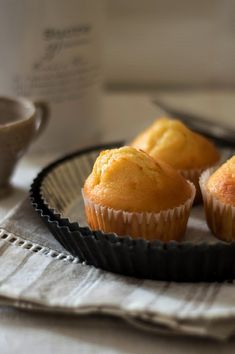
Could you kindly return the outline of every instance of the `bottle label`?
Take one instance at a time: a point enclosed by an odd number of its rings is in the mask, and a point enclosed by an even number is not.
[[[32,62],[27,73],[16,73],[12,83],[13,85],[12,89],[16,94],[26,96],[45,98],[54,103],[78,99],[87,94],[88,89],[100,81],[100,64],[90,56],[89,49],[94,39],[92,33],[93,29],[90,23],[82,24],[64,27],[48,27],[44,29],[41,34],[42,46],[40,54],[32,58]]]

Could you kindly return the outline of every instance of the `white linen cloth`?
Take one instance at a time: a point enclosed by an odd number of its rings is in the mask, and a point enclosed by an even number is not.
[[[15,209],[11,215],[3,222],[0,232],[0,295],[7,303],[19,306],[24,306],[52,311],[81,314],[87,313],[108,314],[121,317],[139,325],[154,329],[154,325],[180,332],[223,338],[230,336],[235,330],[235,285],[227,283],[203,283],[189,284],[162,282],[132,278],[111,273],[82,264],[63,249],[46,228],[32,208],[27,199]]]

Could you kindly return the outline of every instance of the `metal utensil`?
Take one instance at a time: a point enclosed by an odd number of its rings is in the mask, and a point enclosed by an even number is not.
[[[154,99],[152,102],[163,110],[169,116],[173,119],[179,119],[192,129],[215,141],[218,144],[222,146],[227,146],[235,149],[235,130],[229,128],[218,124],[219,123],[213,123],[200,116],[190,113],[175,109],[175,108],[171,107],[167,104],[158,99]]]

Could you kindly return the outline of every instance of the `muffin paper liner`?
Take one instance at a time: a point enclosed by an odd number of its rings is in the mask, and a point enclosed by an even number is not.
[[[214,166],[210,166],[203,168],[198,169],[180,170],[179,171],[184,178],[190,181],[195,185],[196,189],[196,195],[194,200],[194,204],[197,204],[202,203],[202,195],[200,186],[199,181],[200,177],[203,172],[209,168],[213,168],[213,167],[218,165],[220,161],[218,161]]]
[[[113,233],[106,233],[99,231],[93,231],[81,222],[75,218],[69,218],[68,208],[79,195],[82,204],[81,189],[86,178],[90,172],[94,162],[100,151],[123,145],[120,143],[97,146],[78,151],[54,162],[40,172],[32,184],[30,192],[31,200],[33,206],[56,239],[74,256],[78,257],[80,261],[110,271],[135,277],[182,282],[215,281],[231,280],[235,278],[235,242],[227,243],[219,241],[214,244],[204,242],[198,243],[184,241],[180,242],[173,241],[167,242],[157,241],[150,241],[140,238],[136,239],[126,236],[119,237]]]
[[[120,235],[124,235],[128,234],[134,238],[142,237],[151,241],[156,240],[160,240],[164,242],[167,242],[171,240],[179,241],[183,238],[186,228],[191,208],[195,195],[195,186],[189,181],[191,189],[191,196],[185,203],[174,208],[162,211],[158,213],[144,212],[129,212],[106,207],[92,202],[89,198],[86,197],[83,190],[82,191],[87,219],[89,220],[89,224],[92,228],[94,230],[98,229],[104,232],[114,232]]]
[[[204,170],[205,169],[191,169],[189,170],[181,170],[179,171],[184,178],[190,181],[195,185],[196,189],[196,193],[194,201],[194,204],[197,204],[202,202],[202,197],[200,188],[199,184],[199,180],[200,176]]]
[[[200,180],[200,184],[202,192],[207,223],[209,227],[215,236],[220,239],[227,242],[235,241],[235,207],[230,205],[225,204],[220,201],[214,196],[206,189],[206,184],[210,176],[211,176],[215,169],[208,169],[201,175]]]

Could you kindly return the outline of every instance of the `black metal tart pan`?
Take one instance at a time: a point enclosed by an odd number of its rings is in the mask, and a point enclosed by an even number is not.
[[[205,242],[197,244],[190,242],[177,242],[173,241],[166,243],[159,241],[150,242],[143,239],[132,239],[130,236],[120,237],[112,233],[106,234],[100,231],[93,231],[88,227],[81,227],[78,222],[71,222],[62,214],[49,207],[50,201],[45,199],[42,192],[42,187],[45,180],[54,170],[66,163],[80,157],[84,157],[88,154],[110,148],[121,146],[121,143],[115,143],[96,146],[80,150],[55,161],[41,171],[31,185],[30,194],[31,201],[33,206],[56,239],[74,256],[78,257],[80,261],[108,271],[130,276],[160,280],[165,281],[188,282],[206,282],[231,280],[235,278],[235,242],[227,244],[220,242],[211,245]]]

